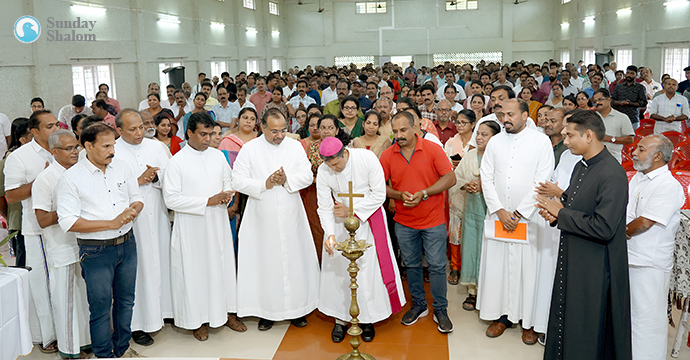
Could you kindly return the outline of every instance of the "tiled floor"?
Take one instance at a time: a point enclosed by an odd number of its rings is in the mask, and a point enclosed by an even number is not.
[[[439,334],[431,315],[421,319],[415,324],[408,327],[400,324],[402,312],[376,325],[376,337],[373,343],[362,343],[360,350],[373,356],[379,360],[429,359],[433,360],[482,359],[538,360],[543,358],[543,348],[539,345],[527,346],[522,343],[520,327],[509,328],[500,338],[490,339],[483,334],[489,323],[479,320],[477,313],[462,310],[461,303],[467,295],[465,286],[448,286],[449,315],[454,324],[454,332],[447,335]],[[308,316],[309,326],[299,329],[286,322],[276,323],[271,331],[261,332],[257,330],[258,320],[254,318],[244,319],[249,329],[244,333],[237,333],[227,328],[211,329],[208,342],[198,342],[188,331],[177,328],[168,324],[154,336],[155,344],[149,347],[133,346],[143,356],[155,358],[198,359],[202,358],[215,359],[221,358],[236,359],[274,359],[278,360],[299,359],[319,360],[324,359],[335,359],[340,355],[350,351],[349,338],[339,344],[334,344],[330,339],[333,320],[315,311]],[[57,354],[43,354],[35,348],[24,360],[61,360]],[[690,360],[690,348],[683,346],[677,359]],[[669,327],[669,353],[677,329]],[[8,261],[7,247],[3,247],[0,251]],[[680,313],[675,309],[673,318],[678,321]],[[409,309],[408,304],[403,311]]]

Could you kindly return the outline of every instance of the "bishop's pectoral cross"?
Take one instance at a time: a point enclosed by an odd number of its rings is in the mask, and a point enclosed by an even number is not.
[[[349,210],[350,216],[354,216],[354,208],[353,201],[355,197],[364,197],[364,195],[362,194],[357,194],[353,193],[353,186],[352,181],[349,181],[348,184],[349,189],[348,193],[342,193],[336,194],[340,197],[350,198],[349,199]]]

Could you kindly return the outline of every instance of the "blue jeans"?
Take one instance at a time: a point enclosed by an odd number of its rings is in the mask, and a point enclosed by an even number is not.
[[[121,357],[129,347],[129,342],[131,338],[131,328],[132,310],[134,305],[137,264],[137,255],[135,239],[133,234],[128,241],[116,246],[88,246],[80,245],[80,252],[82,272],[86,285],[90,316],[90,330],[93,352],[97,358]],[[113,330],[111,335],[111,303],[112,305]]]
[[[446,267],[447,233],[445,224],[425,229],[414,229],[395,222],[395,231],[404,262],[407,268],[408,287],[412,297],[413,306],[426,306],[422,265],[422,253],[424,253],[429,266],[430,287],[433,298],[433,310],[445,310],[448,304],[446,295],[447,291],[446,278]]]

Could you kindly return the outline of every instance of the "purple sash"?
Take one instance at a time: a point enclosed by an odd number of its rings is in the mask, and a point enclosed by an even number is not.
[[[374,214],[369,217],[368,222],[373,234],[378,258],[383,280],[388,292],[393,315],[403,309],[402,308],[396,282],[394,270],[394,264],[389,250],[386,224],[384,220],[382,209],[380,207]]]

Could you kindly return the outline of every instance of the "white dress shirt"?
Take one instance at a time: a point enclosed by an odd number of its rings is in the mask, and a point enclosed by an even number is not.
[[[5,190],[7,191],[16,189],[22,186],[33,182],[40,173],[47,167],[46,164],[52,163],[53,157],[51,153],[39,145],[35,139],[9,154],[6,160],[4,169],[5,179]],[[33,211],[32,196],[22,200],[22,233],[26,235],[40,235],[41,231]]]
[[[649,107],[649,114],[656,114],[665,117],[672,115],[678,116],[685,115],[690,118],[690,109],[687,98],[676,93],[670,100],[666,94],[659,95],[651,101]],[[682,121],[675,121],[671,123],[657,120],[655,121],[654,134],[660,134],[666,131],[673,131],[682,132]]]
[[[455,100],[456,102],[460,102],[464,101],[467,97],[463,88],[463,87],[457,84],[453,83],[454,88],[455,87],[457,94],[456,92]],[[447,86],[447,84],[445,84],[441,86],[440,85],[437,92],[436,93],[437,100],[441,100],[446,98],[445,97],[444,92]]]
[[[292,109],[296,109],[298,108],[300,103],[304,104],[304,108],[306,109],[309,105],[316,103],[314,99],[309,96],[305,94],[303,98],[298,94],[290,99],[289,104],[294,108]]]
[[[653,267],[663,271],[670,271],[673,266],[673,257],[675,242],[675,235],[680,223],[680,209],[685,202],[685,198],[682,186],[672,175],[667,166],[663,166],[646,174],[639,172],[631,179],[629,186],[629,196],[625,223],[629,223],[639,217],[643,217],[655,222],[648,230],[629,239],[627,243],[629,264],[639,266]]]
[[[60,227],[67,233],[78,219],[93,220],[113,220],[119,215],[132,203],[138,201],[143,203],[143,197],[140,192],[136,176],[132,174],[129,166],[124,162],[115,158],[107,165],[105,173],[98,168],[88,159],[80,161],[65,172],[58,183],[57,209]],[[116,230],[106,230],[88,233],[81,233],[75,232],[77,238],[104,240],[116,238],[125,234],[133,227],[131,221]]]
[[[663,89],[662,85],[654,80],[652,78],[651,82],[647,83],[644,79],[640,84],[641,84],[645,87],[648,98],[649,99],[653,97],[655,93]]]
[[[191,101],[186,101],[186,104],[183,109],[184,109],[185,114],[194,110],[194,106]],[[171,106],[170,110],[172,111],[174,116],[177,117],[179,113],[180,109],[178,104],[176,102],[175,104]]]
[[[68,129],[72,130],[71,125],[71,119],[78,114],[83,114],[88,116],[93,115],[91,108],[87,106],[84,107],[81,113],[77,113],[74,109],[73,104],[68,105],[64,106],[59,110],[58,115],[58,120],[64,124],[68,127]],[[148,108],[148,105],[145,107]]]
[[[335,100],[338,98],[337,91],[328,87],[322,91],[321,100],[321,104],[325,106],[327,104],[331,101]],[[386,82],[386,86],[388,86],[387,84]]]

